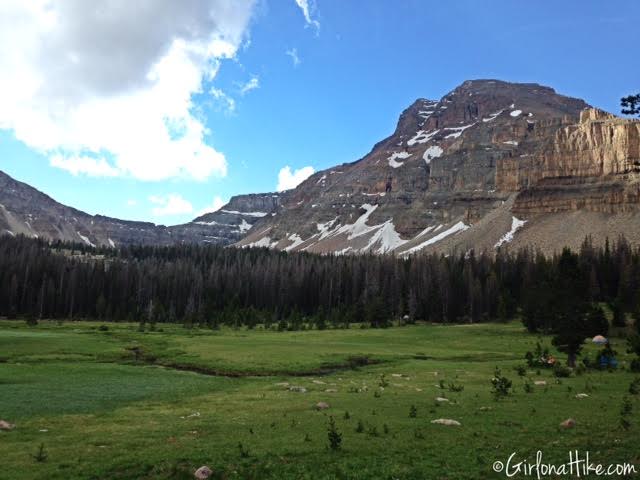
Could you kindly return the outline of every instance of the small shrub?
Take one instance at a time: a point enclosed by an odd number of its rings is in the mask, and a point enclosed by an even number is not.
[[[329,419],[328,430],[328,434],[329,448],[333,451],[337,451],[341,449],[342,435],[338,430],[336,426],[334,418],[331,415]]]
[[[513,368],[515,369],[515,370],[519,376],[525,376],[527,372],[527,367],[523,365],[519,365]]]
[[[555,359],[550,355],[548,347],[543,347],[541,343],[538,341],[535,348],[534,352],[529,351],[525,353],[525,358],[527,365],[531,368],[538,367],[548,368],[553,366]]]
[[[631,395],[636,395],[640,394],[640,377],[632,381],[629,386],[629,390],[628,390]]]
[[[389,385],[389,383],[386,379],[385,373],[380,376],[379,385],[380,387],[385,388]]]
[[[414,438],[419,439],[421,440],[425,438],[424,435],[421,430],[417,429],[414,432]]]
[[[625,430],[630,430],[631,426],[630,418],[633,410],[631,400],[626,395],[623,400],[620,412],[620,421],[621,427]]]
[[[381,394],[379,390],[376,390],[374,393],[374,398],[380,398]]]
[[[311,442],[311,439],[308,433],[306,433],[304,438],[304,442]]]
[[[42,463],[46,461],[48,457],[48,455],[46,451],[43,443],[41,443],[38,448],[36,452],[32,457],[36,462]]]
[[[557,361],[554,365],[553,369],[553,373],[556,378],[567,378],[571,376],[572,372],[572,370],[568,367],[562,365],[558,362]]]
[[[349,412],[347,411],[346,410],[343,416],[343,417],[345,420],[349,420],[351,417]]]
[[[364,426],[363,422],[360,420],[359,420],[356,427],[355,432],[358,433],[363,433],[365,429]]]
[[[240,442],[238,444],[239,453],[241,458],[248,458],[250,457],[250,453],[248,449]]]
[[[100,325],[98,328],[99,331],[104,332],[109,331],[109,327],[106,325]]]
[[[512,387],[512,381],[507,378],[508,377],[503,376],[500,369],[497,366],[495,369],[494,376],[491,381],[492,385],[492,394],[496,400],[508,396]]]
[[[534,391],[534,387],[532,383],[528,380],[524,383],[524,389],[525,393],[533,393]]]
[[[450,382],[448,386],[449,391],[454,392],[461,392],[464,390],[464,386],[461,384],[455,384],[454,382]]]
[[[409,418],[416,418],[417,416],[417,407],[416,409],[415,405],[411,405],[409,414]]]
[[[388,425],[385,423],[383,426],[383,431],[385,435],[389,434],[390,431]]]
[[[367,433],[371,436],[378,437],[379,435],[378,431],[376,426],[372,426],[368,429]]]

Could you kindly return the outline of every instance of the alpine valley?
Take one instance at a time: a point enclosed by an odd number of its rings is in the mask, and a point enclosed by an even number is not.
[[[392,253],[403,256],[421,252],[480,251],[531,246],[548,254],[567,246],[577,249],[588,235],[596,245],[623,235],[632,243],[640,244],[640,121],[621,118],[591,107],[582,100],[559,95],[551,88],[535,84],[509,83],[497,80],[468,80],[439,100],[418,99],[401,114],[395,131],[359,160],[315,173],[296,188],[285,192],[235,196],[226,206],[183,225],[168,227],[90,215],[60,204],[44,194],[0,172],[0,232],[111,247],[130,244],[165,245],[180,243],[208,243],[322,253]]]

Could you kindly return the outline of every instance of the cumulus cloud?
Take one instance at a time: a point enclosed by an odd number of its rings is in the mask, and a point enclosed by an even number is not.
[[[293,48],[286,51],[285,54],[291,57],[294,66],[298,66],[301,62],[296,48]]]
[[[48,156],[51,164],[76,174],[129,176],[143,180],[159,180],[175,177],[203,180],[213,175],[226,176],[227,166],[225,156],[206,143],[207,127],[195,112],[192,96],[202,92],[204,83],[213,81],[222,60],[234,57],[245,36],[256,0],[104,0],[97,2],[82,0],[2,0],[0,7],[0,129],[11,130],[20,141]]]
[[[278,178],[277,191],[280,192],[286,190],[292,189],[296,187],[305,180],[312,175],[315,171],[312,166],[308,166],[292,171],[291,166],[286,166],[279,171]]]
[[[301,10],[306,21],[307,25],[313,26],[316,30],[316,32],[319,31],[320,23],[316,20],[312,19],[310,10],[313,5],[309,3],[309,0],[295,0],[297,5]]]
[[[56,154],[50,157],[50,165],[56,167],[69,171],[72,175],[77,176],[81,174],[93,177],[114,177],[119,175],[118,170],[112,166],[103,158],[95,158],[84,156],[70,156],[66,157],[60,154]]]
[[[229,202],[223,200],[220,196],[216,196],[210,205],[203,208],[195,215],[198,217],[210,213],[217,211]]]
[[[250,91],[259,88],[259,79],[257,76],[253,76],[248,82],[241,86],[240,91],[240,95],[244,95]]]
[[[149,201],[157,206],[152,209],[152,214],[155,216],[166,216],[188,214],[193,212],[193,208],[192,204],[180,195],[175,193],[173,193],[162,196],[153,195],[149,197]]]

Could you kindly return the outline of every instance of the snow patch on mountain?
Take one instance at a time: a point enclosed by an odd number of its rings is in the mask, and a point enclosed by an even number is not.
[[[487,117],[482,119],[482,122],[487,123],[492,121],[496,119],[499,115],[503,113],[504,109],[499,111],[491,114]]]
[[[94,247],[96,246],[89,240],[89,238],[83,235],[79,232],[76,232],[83,242],[89,246]]]
[[[495,248],[499,247],[506,243],[508,243],[512,241],[517,230],[524,226],[527,221],[517,219],[514,215],[512,218],[512,223],[511,230],[501,237],[499,241],[495,244]]]
[[[408,146],[412,146],[416,144],[423,144],[429,142],[440,130],[435,130],[431,132],[427,132],[423,130],[419,130],[414,137],[410,139],[407,143]]]
[[[294,233],[294,234],[289,235],[288,238],[292,243],[288,245],[288,246],[283,249],[286,251],[290,251],[296,248],[303,243],[304,243],[304,241],[299,235]]]
[[[244,212],[229,210],[223,210],[225,209],[221,210],[220,211],[225,213],[237,215],[248,216],[259,218],[265,217],[269,214],[265,212]]]
[[[243,234],[247,232],[251,229],[252,225],[253,224],[248,223],[243,217],[241,224],[238,227],[239,232]]]
[[[402,162],[398,162],[397,159],[406,159],[413,155],[405,151],[402,152],[396,152],[392,154],[392,155],[388,157],[388,164],[393,168],[397,168],[402,166],[405,164]]]
[[[376,226],[377,230],[368,241],[368,244],[360,251],[367,252],[377,245],[378,247],[375,251],[376,253],[381,254],[393,251],[408,242],[407,240],[403,240],[395,229],[392,218],[381,225]]]
[[[475,123],[471,124],[459,127],[448,127],[444,130],[450,131],[454,131],[445,136],[445,139],[452,138],[456,138],[460,137],[463,132],[467,129],[476,124]]]
[[[470,226],[465,224],[464,222],[460,221],[448,229],[433,237],[409,249],[402,253],[402,255],[408,255],[412,253],[416,252],[428,246],[438,242],[449,236],[466,230],[470,228]]]
[[[431,160],[435,158],[437,158],[441,156],[443,152],[442,148],[436,145],[427,148],[423,154],[423,158],[427,164],[430,164]]]

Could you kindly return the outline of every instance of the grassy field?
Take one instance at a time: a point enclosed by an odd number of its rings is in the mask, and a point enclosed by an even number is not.
[[[631,429],[620,427],[621,402],[635,376],[624,367],[629,362],[622,339],[613,343],[623,366],[617,372],[595,371],[556,380],[551,371],[530,369],[520,377],[513,368],[524,363],[523,356],[539,340],[550,346],[550,340],[527,334],[518,323],[456,326],[423,325],[382,330],[362,329],[289,332],[184,329],[178,326],[163,326],[162,331],[140,333],[134,324],[109,324],[107,332],[98,329],[99,324],[42,322],[34,328],[19,322],[0,321],[0,419],[17,424],[13,431],[0,431],[0,479],[189,479],[200,465],[210,465],[218,479],[465,479],[506,478],[491,469],[494,461],[505,461],[512,452],[533,463],[536,451],[542,450],[545,463],[565,463],[570,450],[589,451],[593,463],[634,463],[640,471],[640,400],[632,395]],[[513,381],[513,394],[496,402],[491,393],[491,380],[496,365]],[[331,415],[342,437],[341,451],[328,449],[327,426]],[[456,419],[462,426],[433,425],[431,421],[438,418]],[[561,429],[558,423],[570,417],[577,421],[575,429]],[[538,379],[547,382],[528,393],[523,386]],[[47,457],[43,462],[33,458],[42,443]],[[313,408],[320,401],[331,405],[320,412]],[[289,391],[289,386],[303,386],[307,392]],[[597,347],[589,345],[584,352],[594,355]],[[352,368],[367,358],[370,364]],[[436,397],[446,397],[449,402],[437,402]],[[464,387],[454,392],[448,385]]]

